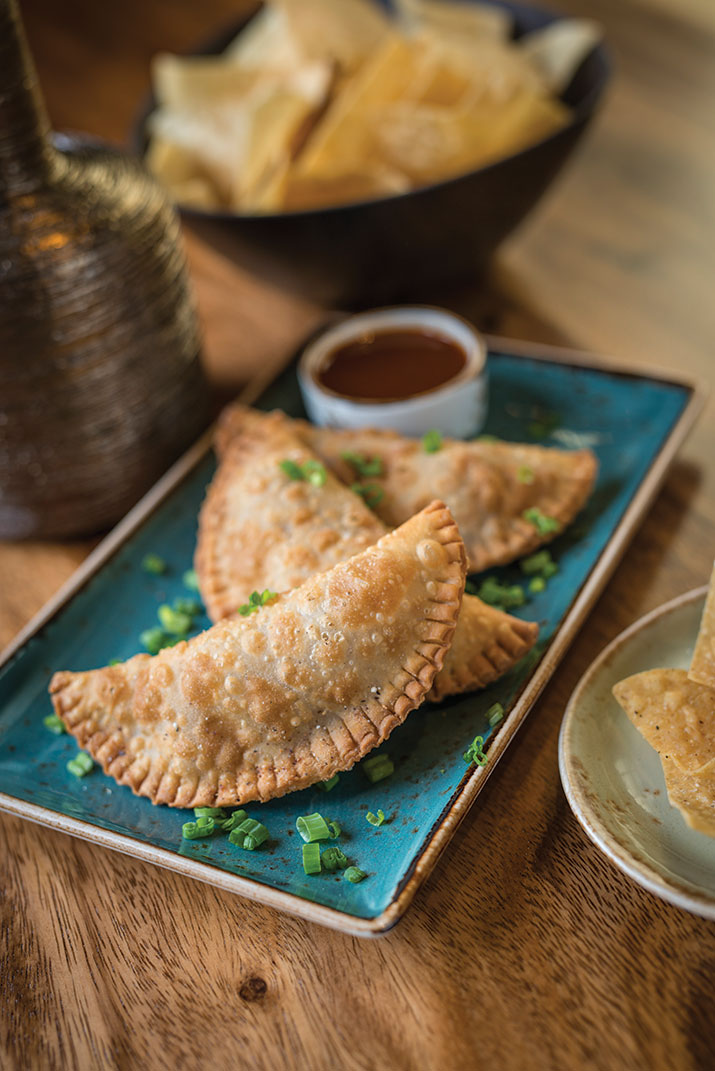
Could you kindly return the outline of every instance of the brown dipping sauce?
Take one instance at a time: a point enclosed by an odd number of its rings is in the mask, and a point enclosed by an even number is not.
[[[463,370],[467,362],[467,357],[463,349],[453,341],[437,333],[417,329],[403,330],[396,329],[365,335],[336,348],[316,375],[316,379],[322,386],[335,393],[352,398],[375,402],[386,402],[399,400],[431,391],[445,384]]]

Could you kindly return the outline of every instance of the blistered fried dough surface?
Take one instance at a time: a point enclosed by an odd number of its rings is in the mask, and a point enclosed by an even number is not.
[[[328,473],[324,486],[316,487],[305,481],[290,481],[279,467],[285,457],[300,463],[315,457],[295,434],[293,422],[281,412],[268,414],[233,406],[219,424],[217,447],[222,460],[201,511],[196,563],[202,595],[212,621],[235,614],[253,589],[290,590],[315,573],[359,552],[385,534],[386,527],[358,496]],[[494,609],[473,596],[465,595],[453,642],[430,694],[430,700],[481,688],[499,678],[535,644],[539,627]]]
[[[681,669],[653,669],[633,675],[613,686],[613,694],[631,721],[647,741],[658,751],[662,758],[672,760],[681,771],[688,774],[704,774],[715,769],[715,690],[691,681],[686,671]]]
[[[591,450],[567,451],[521,444],[447,440],[436,453],[426,453],[420,442],[383,430],[354,431],[319,428],[297,421],[298,433],[343,481],[354,479],[350,464],[341,457],[346,451],[382,460],[383,474],[371,478],[385,493],[374,509],[389,527],[397,526],[437,494],[450,506],[464,540],[470,572],[510,562],[550,540],[572,521],[587,499],[595,481],[597,462]],[[525,510],[534,507],[559,523],[556,531],[544,534],[522,516]]]
[[[233,804],[269,799],[326,779],[348,768],[386,738],[423,699],[441,665],[455,629],[465,578],[464,548],[449,510],[438,501],[358,555],[315,577],[251,615],[222,622],[197,637],[151,657],[139,654],[123,664],[92,671],[55,673],[50,687],[56,712],[79,743],[120,783],[155,802],[184,807]]]
[[[689,672],[690,680],[715,688],[715,565],[711,576],[710,585],[693,656]]]

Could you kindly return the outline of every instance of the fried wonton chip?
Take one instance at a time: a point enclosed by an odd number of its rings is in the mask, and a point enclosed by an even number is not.
[[[685,774],[673,760],[662,758],[662,764],[670,803],[679,809],[686,823],[696,831],[715,837],[715,769],[711,769],[701,774]]]
[[[703,614],[689,673],[689,678],[693,681],[715,688],[715,566],[714,566],[710,582],[709,590]]]
[[[281,412],[267,414],[235,405],[226,411],[219,425],[217,444],[223,458],[201,511],[195,563],[202,595],[212,621],[234,614],[252,590],[290,590],[311,576],[358,552],[379,539],[387,529],[361,498],[327,471],[319,472],[316,484],[307,479],[290,480],[280,463],[313,466],[313,475],[318,460],[297,435],[293,422]],[[530,650],[538,636],[538,626],[496,610],[473,596],[465,595],[453,643],[429,695],[432,700],[483,687],[497,679]]]
[[[715,771],[715,690],[689,680],[686,670],[679,669],[653,669],[636,674],[614,685],[613,694],[631,721],[647,741],[656,749],[663,759],[670,759],[683,773],[701,775]]]
[[[420,442],[386,430],[341,430],[315,427],[304,422],[296,422],[300,434],[308,444],[344,482],[352,482],[355,476],[345,451],[381,460],[382,473],[370,478],[384,494],[374,507],[380,519],[393,528],[430,501],[434,494],[440,494],[453,511],[465,543],[470,571],[479,571],[495,565],[508,563],[554,538],[573,520],[591,493],[597,470],[596,458],[590,450],[569,451],[505,442],[467,442],[445,439],[440,450],[426,454]],[[225,421],[224,442],[230,427],[230,417]],[[524,516],[530,509],[538,512],[531,515],[537,523]]]
[[[456,625],[465,578],[464,548],[451,514],[442,503],[437,502],[360,554],[313,578],[289,594],[279,596],[249,616],[221,622],[200,635],[154,656],[138,655],[123,664],[87,672],[56,672],[50,687],[56,712],[77,740],[119,783],[156,802],[183,807],[238,804],[254,800],[267,800],[325,779],[351,766],[382,741],[422,702],[443,662]]]

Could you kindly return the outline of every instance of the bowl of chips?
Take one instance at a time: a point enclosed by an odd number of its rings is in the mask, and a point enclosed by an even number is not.
[[[251,17],[190,57],[159,54],[152,65],[154,94],[139,124],[137,141],[149,167],[167,188],[187,223],[242,266],[318,301],[356,305],[425,297],[437,286],[473,275],[541,197],[585,132],[608,80],[609,66],[598,26],[590,20],[562,18],[526,5],[495,0],[340,0],[266,0]]]

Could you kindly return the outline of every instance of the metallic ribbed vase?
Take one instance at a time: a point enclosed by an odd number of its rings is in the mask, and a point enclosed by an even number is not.
[[[90,533],[114,524],[196,436],[209,420],[208,392],[199,363],[200,341],[194,305],[190,293],[177,218],[161,190],[136,160],[88,139],[51,135],[14,0],[0,0],[0,538],[61,537]]]

